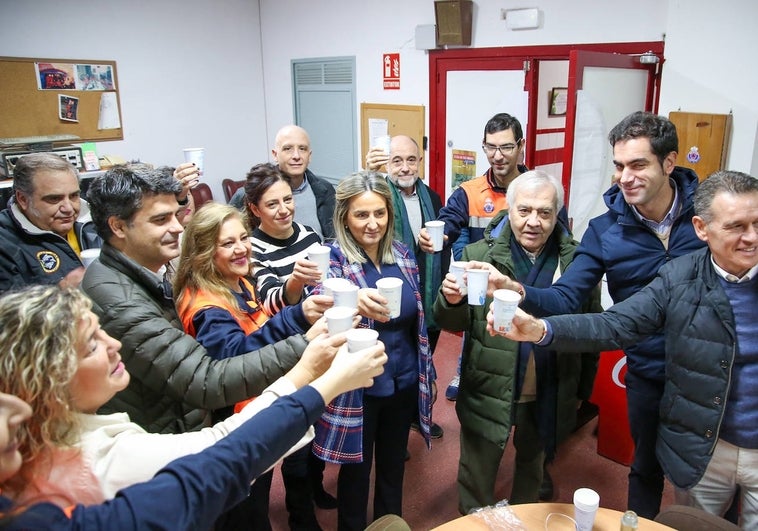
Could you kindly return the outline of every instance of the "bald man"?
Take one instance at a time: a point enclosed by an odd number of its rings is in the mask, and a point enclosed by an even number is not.
[[[334,231],[332,217],[335,207],[335,191],[333,186],[325,180],[314,175],[308,168],[312,152],[308,133],[301,127],[294,125],[289,125],[280,129],[275,138],[275,147],[271,152],[282,171],[289,176],[296,203],[295,220],[311,227],[321,236],[322,240],[334,238]]]
[[[308,226],[318,233],[322,240],[335,238],[332,216],[335,208],[335,189],[328,181],[315,175],[308,167],[312,153],[309,135],[303,128],[295,125],[287,125],[280,129],[275,138],[275,146],[272,150],[272,154],[281,171],[289,177],[295,201],[295,221]],[[234,194],[229,203],[236,207],[241,208],[246,204],[243,187]]]

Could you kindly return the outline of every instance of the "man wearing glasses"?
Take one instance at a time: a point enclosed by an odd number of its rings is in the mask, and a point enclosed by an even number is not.
[[[467,244],[481,240],[484,235],[484,230],[497,213],[507,208],[506,191],[509,183],[528,169],[519,163],[522,159],[524,142],[522,126],[516,118],[506,113],[497,113],[485,125],[482,147],[490,166],[485,174],[465,182],[451,194],[446,204],[440,211],[438,219],[445,222],[444,232],[445,246],[442,254],[447,256],[448,246],[452,246],[453,260],[460,260],[463,249]],[[445,394],[447,399],[453,401],[457,399],[460,377],[460,366],[461,360],[459,356],[457,373],[448,386]],[[421,228],[418,238],[419,247],[426,253],[433,253],[432,243],[426,228]]]
[[[445,246],[453,245],[453,259],[459,260],[464,246],[482,239],[486,227],[500,210],[507,208],[506,191],[510,182],[528,169],[521,164],[524,141],[522,127],[517,118],[505,113],[497,113],[485,124],[482,148],[488,160],[490,167],[485,174],[465,182],[453,192],[446,204],[440,211],[438,219],[445,222]],[[419,234],[418,242],[421,249],[428,253],[433,253],[432,241],[426,229],[422,228]],[[463,230],[467,229],[468,238],[458,242]]]
[[[391,138],[389,155],[380,147],[374,147],[366,154],[366,165],[368,170],[377,171],[381,166],[386,165],[395,214],[395,238],[406,244],[416,255],[419,267],[420,279],[424,294],[424,305],[429,333],[430,346],[433,353],[440,332],[431,320],[431,308],[435,300],[442,278],[442,271],[447,271],[449,264],[449,256],[444,253],[436,253],[425,254],[420,252],[416,238],[425,222],[436,219],[443,204],[439,195],[419,179],[419,169],[422,159],[417,141],[403,134]]]

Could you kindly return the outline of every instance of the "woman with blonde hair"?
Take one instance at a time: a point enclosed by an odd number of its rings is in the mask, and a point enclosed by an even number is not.
[[[128,385],[130,377],[119,355],[121,344],[100,328],[98,317],[91,310],[91,302],[81,291],[35,286],[0,298],[0,344],[4,345],[0,353],[0,392],[13,395],[32,405],[34,416],[19,433],[19,448],[24,461],[21,471],[1,485],[3,493],[22,503],[43,498],[65,508],[76,503],[93,504],[112,498],[119,489],[148,479],[175,458],[200,451],[224,437],[277,398],[307,384],[330,363],[322,354],[324,344],[340,345],[345,339],[327,339],[324,335],[314,340],[296,366],[238,414],[210,428],[181,434],[151,434],[130,421],[127,414],[96,415],[97,410]],[[290,452],[307,443],[311,436],[306,436]]]
[[[243,214],[233,207],[216,203],[207,203],[195,213],[185,229],[179,266],[175,276],[173,289],[178,313],[186,332],[196,338],[214,358],[221,359],[242,354],[296,334],[304,333],[309,340],[326,330],[323,325],[308,329],[322,316],[326,298],[310,298],[297,305],[288,306],[271,318],[260,303],[255,288],[247,278],[251,268],[251,247],[247,223]]]
[[[232,206],[210,203],[198,210],[187,226],[183,240],[180,263],[174,282],[174,292],[178,313],[186,332],[194,337],[217,359],[235,356],[302,332],[312,322],[321,317],[330,300],[326,296],[309,297],[299,304],[286,306],[270,318],[261,304],[255,288],[246,278],[250,272],[252,251],[247,224],[242,213]],[[253,529],[267,529],[270,482],[273,474],[266,474],[251,488],[251,495],[242,507],[225,516],[224,528],[238,528],[245,521],[253,521]],[[291,526],[300,529],[320,529],[313,508],[313,497],[309,483],[298,478],[294,481],[285,475],[286,499]],[[310,340],[326,330],[323,319],[304,335]],[[214,412],[214,418],[219,421],[231,412],[228,408]],[[307,462],[307,448],[298,454],[299,461]]]
[[[94,411],[130,380],[117,352],[121,344],[100,329],[97,317],[91,312],[89,300],[78,290],[65,290],[55,286],[36,286],[0,297],[0,345],[0,370],[4,376],[0,381],[0,529],[210,529],[220,513],[241,501],[247,494],[249,483],[273,464],[308,432],[308,428],[324,410],[324,402],[354,387],[371,384],[386,359],[382,345],[356,353],[341,352],[327,360],[306,350],[301,361],[240,414],[215,427],[183,434],[151,434],[129,421],[127,414],[97,415]],[[106,505],[91,505],[116,496]]]
[[[422,433],[429,444],[431,417],[433,366],[428,341],[418,277],[418,267],[412,252],[401,242],[394,240],[394,219],[392,194],[382,174],[364,171],[345,177],[337,187],[334,220],[337,241],[331,245],[330,276],[346,278],[359,287],[358,313],[363,317],[360,326],[375,329],[386,346],[389,360],[383,373],[370,388],[341,395],[327,406],[327,412],[316,425],[316,437],[313,442],[314,453],[324,460],[341,464],[338,479],[338,530],[362,530],[366,527],[370,476],[375,461],[374,520],[386,514],[402,515],[402,491],[405,455],[411,423],[418,417]],[[391,318],[387,299],[376,290],[377,281],[387,277],[396,277],[402,280],[399,316]]]

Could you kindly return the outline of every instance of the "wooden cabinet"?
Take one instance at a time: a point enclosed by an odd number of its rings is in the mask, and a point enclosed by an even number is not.
[[[684,112],[671,112],[668,118],[676,125],[679,141],[679,150],[676,165],[689,168],[696,172],[701,181],[717,170],[726,169],[726,159],[728,150],[732,116],[731,114],[711,114]]]

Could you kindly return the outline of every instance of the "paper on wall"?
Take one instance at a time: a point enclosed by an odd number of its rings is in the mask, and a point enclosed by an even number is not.
[[[379,137],[388,135],[389,124],[387,119],[373,118],[368,119],[369,141],[369,146],[374,146],[377,144],[376,139]]]
[[[110,129],[117,129],[121,127],[116,94],[115,92],[103,92],[101,95],[99,113],[98,128],[99,130]]]

